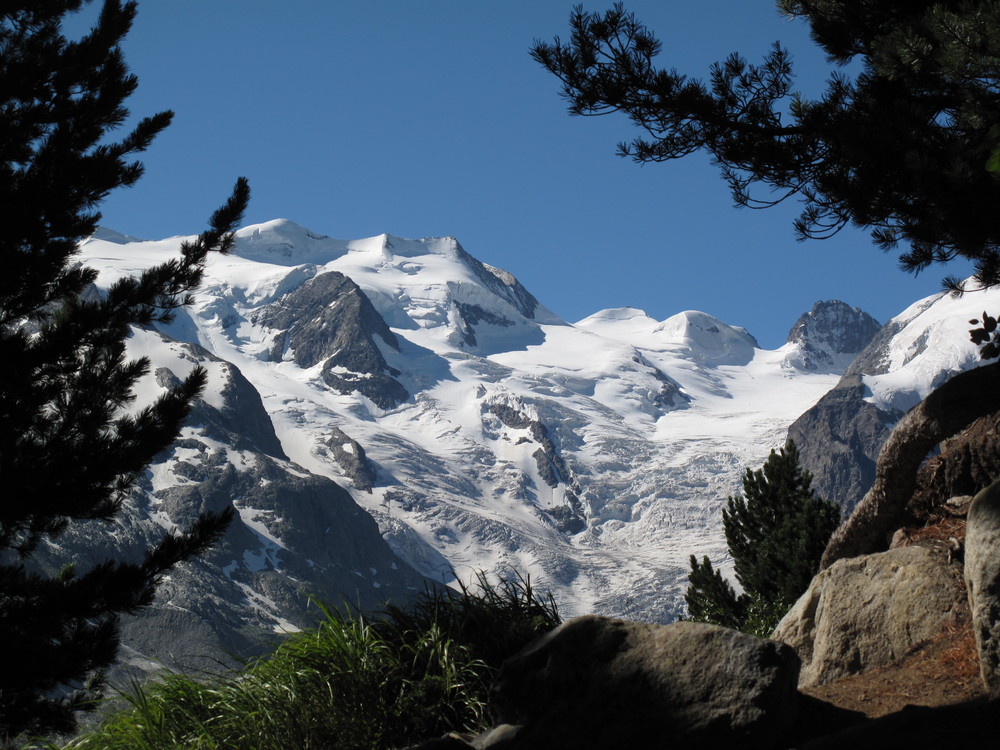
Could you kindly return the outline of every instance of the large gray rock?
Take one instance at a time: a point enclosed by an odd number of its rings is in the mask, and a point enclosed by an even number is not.
[[[493,688],[491,706],[496,723],[520,728],[506,731],[503,742],[482,745],[516,749],[568,747],[591,748],[670,746],[681,741],[685,747],[772,747],[792,729],[795,716],[798,660],[789,647],[716,626],[684,621],[664,626],[611,619],[589,615],[570,620],[505,663]]]
[[[967,520],[965,547],[965,578],[972,617],[973,628],[980,660],[980,672],[986,688],[994,695],[1000,695],[1000,480],[978,493],[971,504]]]
[[[803,662],[798,686],[803,687],[825,684],[845,676],[894,663],[915,646],[939,633],[945,624],[959,621],[966,616],[965,594],[960,567],[940,549],[913,546],[841,560],[817,575],[808,589],[779,623],[772,637],[794,648]]]

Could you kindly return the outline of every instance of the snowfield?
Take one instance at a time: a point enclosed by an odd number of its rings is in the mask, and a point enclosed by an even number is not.
[[[547,310],[509,274],[471,258],[453,238],[410,240],[385,235],[354,241],[334,240],[282,219],[240,229],[234,254],[211,257],[195,303],[161,332],[179,342],[196,343],[240,371],[259,393],[286,456],[303,471],[336,480],[377,522],[392,550],[423,574],[446,583],[471,580],[476,571],[528,573],[536,585],[553,593],[565,615],[593,612],[652,621],[670,621],[682,611],[689,555],[706,556],[728,571],[720,512],[728,496],[739,491],[745,468],[758,468],[771,449],[782,446],[788,425],[836,384],[843,369],[804,369],[801,341],[764,351],[747,331],[697,311],[685,311],[660,322],[633,308],[607,309],[571,325]],[[386,366],[375,370],[297,365],[290,332],[260,322],[319,276],[338,271],[356,284],[392,334],[369,336]],[[933,323],[933,334],[914,330],[892,350],[891,373],[867,379],[874,400],[895,406],[922,396],[941,369],[970,366],[976,355],[950,327],[965,300],[934,304],[919,302],[901,317]],[[81,246],[82,260],[100,271],[99,286],[175,255],[183,237],[147,243],[103,230]],[[332,377],[394,379],[410,396],[401,402],[329,385]],[[158,359],[175,344],[147,330],[133,336],[131,353]],[[269,544],[253,565],[278,564],[274,551],[282,544],[259,515],[244,518]],[[343,454],[367,461],[374,479],[369,488],[346,468]],[[318,323],[308,344],[337,334],[337,325]],[[212,390],[228,375],[221,363],[210,372]],[[334,427],[361,446],[363,457],[350,442],[328,440]],[[155,479],[158,487],[179,478],[161,467]],[[156,384],[144,383],[140,404],[156,396]],[[331,315],[347,301],[328,300]],[[844,352],[831,352],[840,363],[851,360]]]

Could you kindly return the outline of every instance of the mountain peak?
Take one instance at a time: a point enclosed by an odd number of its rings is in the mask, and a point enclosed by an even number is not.
[[[648,322],[654,326],[657,322],[643,310],[628,306],[623,307],[611,308],[601,310],[583,319],[576,323],[577,326],[586,327],[594,323],[601,322],[612,322],[627,321],[643,323]]]
[[[882,326],[866,312],[838,300],[816,301],[810,311],[802,315],[790,330],[786,343],[790,351],[786,361],[793,366],[807,370],[826,370],[841,369],[866,347]]]
[[[236,254],[247,259],[262,261],[279,265],[296,265],[307,262],[316,262],[318,256],[325,261],[340,256],[346,249],[346,243],[312,231],[305,227],[287,219],[281,218],[258,224],[249,225],[236,231]]]
[[[706,364],[721,365],[742,365],[753,359],[755,349],[760,348],[756,339],[743,328],[727,324],[712,315],[700,311],[688,310],[672,315],[657,326],[656,330],[677,344],[689,348],[694,358]]]
[[[124,234],[110,228],[102,226],[97,226],[90,238],[110,242],[117,244],[126,244],[144,241],[139,238]]]

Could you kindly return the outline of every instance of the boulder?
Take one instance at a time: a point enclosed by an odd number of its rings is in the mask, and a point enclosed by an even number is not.
[[[909,546],[878,553],[840,560],[816,576],[808,589],[779,623],[772,637],[792,647],[803,661],[798,687],[822,685],[845,676],[894,663],[914,647],[937,634],[946,624],[962,622],[967,616],[966,597],[960,566],[951,561],[946,551],[931,547]]]
[[[965,580],[972,617],[972,624],[980,661],[980,672],[986,689],[994,695],[1000,695],[1000,480],[977,494],[970,507],[967,520],[965,547]]]
[[[796,683],[799,663],[791,647],[709,624],[682,622],[664,626],[585,615],[569,621],[532,644],[504,664],[491,693],[491,709],[497,725],[509,725],[494,742],[483,736],[472,742],[473,747],[522,749],[563,747],[590,748],[669,746],[674,742],[693,747],[771,748],[793,728],[797,703]]]

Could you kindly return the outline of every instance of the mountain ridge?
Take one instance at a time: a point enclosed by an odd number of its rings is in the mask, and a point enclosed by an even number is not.
[[[391,549],[423,574],[444,583],[468,579],[476,572],[524,571],[557,596],[568,613],[591,611],[663,621],[674,619],[682,607],[689,553],[708,554],[726,568],[719,512],[746,468],[761,464],[769,449],[782,445],[787,425],[831,388],[839,375],[796,367],[796,341],[776,350],[762,350],[749,332],[699,311],[686,311],[658,322],[638,311],[601,311],[574,325],[553,314],[510,274],[470,256],[454,238],[407,239],[384,235],[358,240],[336,240],[284,219],[240,229],[233,254],[211,258],[195,301],[162,334],[193,343],[235,367],[257,391],[284,454],[299,471],[339,483],[375,521]],[[99,284],[161,259],[179,245],[181,238],[130,244],[111,234],[114,242],[95,237],[81,246],[84,261],[100,270]]]

